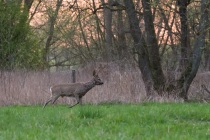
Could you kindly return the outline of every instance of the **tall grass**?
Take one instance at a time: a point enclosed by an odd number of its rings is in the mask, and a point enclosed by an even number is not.
[[[9,72],[1,71],[0,74],[0,105],[28,104],[43,104],[50,96],[49,87],[56,84],[68,83],[72,83],[71,70],[66,71],[53,72],[43,71],[15,71]],[[139,102],[145,94],[144,85],[141,79],[141,75],[137,67],[130,68],[126,68],[122,71],[118,70],[121,68],[118,65],[112,64],[107,66],[98,74],[104,82],[104,86],[97,86],[86,94],[83,99],[83,103],[92,103],[94,104],[102,102]],[[76,82],[86,82],[92,79],[92,73],[95,66],[93,65],[87,65],[86,67],[80,68],[76,71]],[[60,98],[57,103],[64,103],[73,104],[74,100],[67,98]]]
[[[54,72],[44,71],[12,71],[11,72],[5,71],[0,71],[0,106],[5,105],[23,104],[27,105],[42,104],[50,97],[49,87],[56,84],[68,83],[72,83],[71,70],[65,71]],[[138,103],[144,100],[146,92],[144,86],[139,69],[137,66],[130,64],[123,65],[123,67],[116,63],[110,63],[105,65],[104,63],[105,67],[99,75],[104,82],[104,85],[100,86],[97,86],[86,94],[83,99],[83,103],[91,103],[95,104],[103,102],[115,102],[134,103]],[[204,73],[198,75],[191,86],[190,91],[190,98],[198,98],[198,95],[203,101],[203,96],[210,97],[210,95],[201,89],[201,84],[204,84],[208,87],[210,87],[209,78],[210,80],[210,73]],[[92,72],[94,68],[99,67],[93,64],[89,64],[76,70],[76,78],[77,82],[86,82],[92,78]],[[74,100],[67,98],[61,98],[55,103],[73,104]]]
[[[108,139],[113,140],[126,139],[124,140],[154,139],[169,140],[186,139],[195,140],[200,139],[204,140],[210,139],[210,118],[209,116],[210,112],[208,104],[191,103],[187,104],[177,103],[146,103],[142,104],[112,104],[77,106],[74,108],[70,109],[65,106],[47,106],[44,110],[39,106],[20,106],[0,107],[0,139],[30,140],[31,139],[35,140],[46,139],[54,139],[67,140],[71,139],[78,140],[93,140],[97,139],[106,140]]]

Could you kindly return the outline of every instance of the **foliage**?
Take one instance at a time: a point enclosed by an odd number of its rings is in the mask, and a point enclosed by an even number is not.
[[[166,140],[170,139],[174,140],[179,139],[210,139],[210,119],[209,114],[210,112],[208,104],[190,103],[185,104],[179,103],[145,103],[133,105],[126,104],[98,105],[99,106],[91,105],[77,106],[77,107],[70,109],[65,106],[47,106],[44,110],[39,106],[20,106],[0,107],[0,139],[14,139],[19,140],[28,139],[73,139],[77,140],[84,139],[107,139],[149,139],[147,140],[156,139],[161,139]]]
[[[37,46],[38,40],[37,40],[35,35],[33,35],[27,20],[28,16],[28,15],[27,11],[22,8],[21,4],[18,3],[18,1],[6,2],[0,1],[0,51],[0,65],[1,69],[5,69],[24,68],[33,68],[40,67],[42,64],[41,59],[41,55],[42,49]]]

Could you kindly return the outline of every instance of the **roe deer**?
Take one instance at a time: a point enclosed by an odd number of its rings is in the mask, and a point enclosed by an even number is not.
[[[49,102],[53,102],[51,103],[54,104],[56,100],[60,97],[65,97],[63,96],[72,97],[76,98],[77,102],[77,103],[71,106],[70,107],[70,108],[78,104],[81,104],[82,102],[82,97],[91,89],[96,85],[102,85],[103,83],[101,79],[99,78],[98,74],[95,69],[93,72],[93,79],[88,82],[84,83],[80,83],[62,84],[53,86],[50,88],[51,94],[51,98],[47,100],[48,101],[44,104],[43,109]]]

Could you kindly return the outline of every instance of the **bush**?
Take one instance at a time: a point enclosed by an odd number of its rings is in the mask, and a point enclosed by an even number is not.
[[[31,31],[30,26],[28,22],[28,11],[23,9],[24,8],[20,5],[22,4],[17,1],[7,2],[0,1],[0,55],[0,69],[10,69],[27,67],[28,68],[34,68],[42,66],[42,50],[43,49],[38,46],[37,47],[38,42],[37,38]]]

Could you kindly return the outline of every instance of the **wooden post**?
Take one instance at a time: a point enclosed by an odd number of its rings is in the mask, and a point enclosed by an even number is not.
[[[72,83],[75,83],[76,81],[76,70],[72,70]]]

